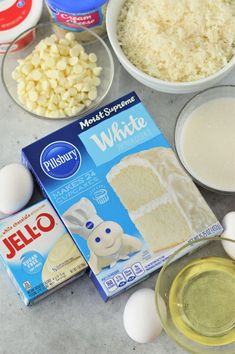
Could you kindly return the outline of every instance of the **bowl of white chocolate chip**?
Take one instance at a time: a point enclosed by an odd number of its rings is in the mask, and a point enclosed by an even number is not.
[[[10,96],[21,108],[37,117],[44,118],[58,119],[80,117],[92,110],[101,103],[109,91],[113,80],[114,70],[114,66],[112,56],[109,49],[106,44],[97,34],[90,30],[84,28],[82,29],[89,32],[89,38],[93,38],[88,42],[81,42],[79,34],[79,27],[73,24],[72,28],[65,31],[59,31],[55,23],[48,22],[37,25],[33,28],[35,37],[34,41],[20,51],[15,52],[11,52],[11,46],[14,46],[14,42],[9,47],[3,59],[2,66],[2,79],[7,92]],[[20,35],[15,42],[32,30],[32,28]]]

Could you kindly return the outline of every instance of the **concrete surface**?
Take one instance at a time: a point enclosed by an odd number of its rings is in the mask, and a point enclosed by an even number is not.
[[[85,276],[47,298],[31,308],[26,308],[18,297],[5,271],[1,265],[0,270],[0,317],[1,321],[0,336],[0,354],[45,354],[74,354],[81,353],[87,354],[132,353],[151,354],[155,353],[162,354],[181,354],[186,353],[180,348],[164,333],[154,343],[143,345],[137,344],[128,338],[124,330],[122,321],[123,309],[128,298],[137,288],[146,287],[154,288],[156,280],[156,274],[139,285],[107,303],[102,301],[92,282]],[[0,81],[0,168],[9,163],[19,161],[21,148],[39,138],[67,124],[66,120],[56,121],[42,120],[34,118],[17,107],[8,96]],[[193,95],[170,95],[156,92],[140,84],[127,74],[115,59],[115,77],[112,89],[102,104],[107,103],[131,91],[135,90],[143,101],[170,143],[173,143],[173,132],[177,115],[184,104]],[[229,211],[235,209],[235,197],[216,194],[207,191],[201,190],[212,209],[220,220]],[[235,71],[223,83],[235,84]]]

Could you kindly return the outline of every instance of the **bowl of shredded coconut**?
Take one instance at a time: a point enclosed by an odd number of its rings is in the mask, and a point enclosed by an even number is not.
[[[171,93],[189,93],[210,87],[219,81],[232,70],[235,64],[235,0],[123,0],[110,0],[107,13],[107,30],[110,42],[119,60],[129,73],[142,83],[159,91]]]

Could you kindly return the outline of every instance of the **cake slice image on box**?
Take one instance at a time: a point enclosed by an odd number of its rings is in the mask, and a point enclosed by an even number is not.
[[[104,221],[98,216],[95,208],[91,201],[86,198],[82,198],[81,200],[70,207],[63,216],[66,223],[72,232],[87,240],[87,244],[90,251],[90,255],[89,264],[95,274],[99,274],[104,267],[114,267],[119,260],[125,260],[129,259],[130,254],[138,252],[141,250],[141,241],[135,237],[125,234],[122,228],[118,223],[111,221]]]
[[[42,281],[47,283],[47,289],[53,288],[55,284],[52,282],[48,282],[49,279],[57,278],[57,280],[69,279],[74,271],[76,274],[76,266],[78,270],[79,269],[77,265],[79,257],[81,260],[81,256],[78,254],[78,250],[73,241],[68,233],[66,233],[58,240],[48,254],[47,258],[44,264],[42,271]],[[58,274],[63,273],[59,278]]]
[[[191,235],[216,222],[216,218],[192,181],[183,170],[179,164],[171,148],[157,147],[130,155],[124,158],[110,170],[106,177],[108,181],[116,193],[127,210],[131,219],[149,245],[150,250],[154,253],[177,245],[189,239]]]

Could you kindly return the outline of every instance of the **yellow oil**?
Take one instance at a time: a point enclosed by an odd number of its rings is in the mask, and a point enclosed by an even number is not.
[[[175,278],[172,284],[169,295],[169,307],[173,321],[178,330],[187,337],[195,342],[205,345],[212,346],[218,346],[228,344],[235,342],[235,262],[229,259],[218,257],[210,257],[193,260],[182,269]]]

